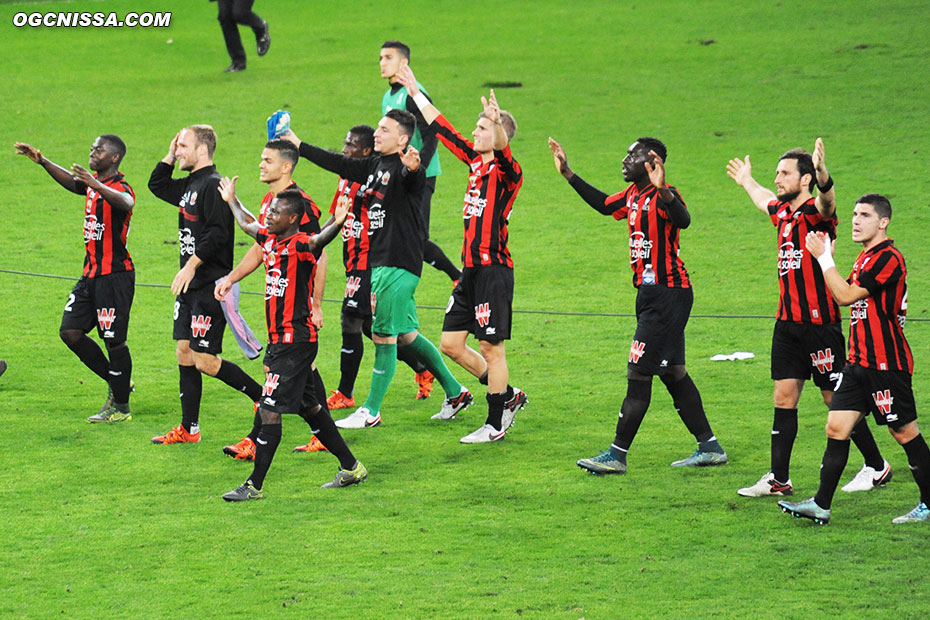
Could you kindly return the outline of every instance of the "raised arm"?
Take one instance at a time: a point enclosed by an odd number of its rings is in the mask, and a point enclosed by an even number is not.
[[[235,283],[241,280],[254,271],[262,264],[262,252],[261,248],[257,243],[253,243],[249,250],[236,267],[222,280],[215,286],[214,295],[218,301],[224,301],[226,295]]]
[[[857,301],[869,296],[869,291],[862,287],[848,283],[839,273],[835,266],[833,258],[833,253],[835,246],[835,241],[832,242],[826,232],[808,232],[805,242],[806,247],[811,254],[818,262],[823,273],[826,284],[837,303],[843,306],[851,305]]]
[[[323,227],[319,233],[310,237],[310,242],[311,250],[322,249],[338,235],[340,234],[348,212],[349,200],[347,196],[341,196],[338,201],[335,211],[327,224]]]
[[[84,187],[79,187],[74,177],[71,172],[59,165],[43,157],[40,150],[26,143],[17,142],[13,145],[17,149],[17,154],[25,156],[35,163],[39,165],[57,182],[66,189],[76,194],[84,194]]]
[[[177,158],[175,154],[180,131],[171,141],[168,154],[157,164],[150,176],[148,188],[155,196],[172,205],[177,206],[182,198],[186,185],[183,179],[173,179],[172,176]]]
[[[815,203],[818,210],[824,218],[831,218],[835,212],[835,194],[833,188],[833,181],[825,165],[824,145],[822,139],[817,137],[814,150],[812,154],[812,159],[816,174],[816,182],[818,189],[818,194]]]
[[[415,77],[409,65],[402,65],[397,74],[398,82],[407,89],[410,98],[412,98],[426,123],[430,124],[440,115],[440,111],[433,105],[426,95],[421,92]]]
[[[114,207],[120,210],[127,212],[131,210],[134,206],[134,197],[128,192],[120,192],[102,183],[88,171],[78,164],[74,163],[71,168],[71,173],[76,181],[85,185],[93,189],[103,196],[106,201]]]
[[[501,151],[508,145],[508,139],[501,122],[500,108],[498,104],[494,90],[491,88],[489,98],[481,97],[481,100],[485,115],[493,124],[493,139],[492,148],[496,151]]]
[[[223,177],[219,183],[218,190],[222,198],[228,205],[239,227],[247,234],[253,238],[255,238],[258,232],[259,226],[257,219],[244,207],[236,195],[235,186],[238,176],[234,176],[231,180],[229,177]]]
[[[776,195],[770,190],[762,186],[752,177],[751,170],[751,165],[749,155],[745,155],[745,160],[741,160],[737,158],[732,159],[727,165],[727,174],[739,185],[745,190],[758,209],[768,215],[768,205],[772,200],[776,199]]]
[[[572,171],[567,161],[567,157],[563,148],[557,141],[550,137],[548,141],[550,150],[553,154],[556,168],[575,190],[592,208],[605,215],[612,215],[617,209],[613,206],[607,204],[609,196],[597,188],[589,184]]]
[[[678,195],[671,191],[666,183],[664,162],[655,151],[650,151],[648,155],[652,158],[652,162],[645,162],[645,168],[650,178],[650,182],[657,188],[659,197],[665,205],[670,221],[679,228],[684,229],[690,225],[691,217],[685,206]]]
[[[298,147],[300,156],[310,161],[321,168],[335,173],[344,178],[361,183],[367,182],[369,173],[368,165],[370,158],[350,158],[340,154],[320,148],[309,143],[301,141],[292,130],[280,137],[290,141]]]

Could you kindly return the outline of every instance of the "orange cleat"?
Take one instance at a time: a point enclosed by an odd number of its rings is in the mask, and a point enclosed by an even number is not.
[[[416,395],[416,399],[421,400],[426,399],[430,396],[434,381],[434,377],[428,370],[424,370],[422,373],[417,373],[415,378],[418,386],[418,391]]]
[[[322,443],[314,434],[308,444],[295,447],[293,451],[296,452],[307,452],[328,451],[326,447]]]
[[[327,400],[327,405],[330,410],[344,409],[349,408],[355,408],[356,406],[355,401],[353,397],[347,397],[338,390],[331,390],[332,394]]]
[[[243,460],[254,461],[256,448],[255,444],[251,438],[245,437],[240,441],[231,445],[224,446],[223,453],[236,459],[237,460]]]
[[[161,436],[152,437],[151,443],[165,445],[179,443],[198,443],[202,437],[198,426],[196,433],[190,433],[180,424],[166,434]]]

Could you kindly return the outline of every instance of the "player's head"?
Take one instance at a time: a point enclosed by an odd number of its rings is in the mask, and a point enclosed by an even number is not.
[[[381,77],[392,80],[399,70],[401,66],[409,64],[410,56],[410,48],[405,44],[399,41],[385,41],[382,45],[380,55],[380,63]]]
[[[299,159],[299,153],[297,147],[289,141],[281,139],[275,139],[267,142],[261,154],[260,171],[260,180],[265,183],[273,183],[282,179],[290,179]]]
[[[300,191],[293,189],[288,189],[277,194],[267,210],[265,216],[265,224],[269,233],[279,235],[297,227],[304,212],[304,198]]]
[[[193,171],[212,164],[217,140],[215,131],[210,125],[198,124],[184,128],[179,135],[175,153],[181,170]]]
[[[491,151],[493,147],[493,124],[487,117],[485,112],[481,112],[475,129],[472,134],[475,140],[475,150],[480,153]],[[512,140],[516,133],[517,129],[517,125],[513,115],[503,109],[500,112],[501,121],[508,143]]]
[[[99,171],[104,171],[118,168],[126,152],[126,146],[123,140],[118,136],[114,134],[102,134],[96,138],[92,146],[88,162],[90,170]]]
[[[645,167],[645,163],[653,161],[649,153],[654,150],[663,162],[667,159],[667,150],[663,142],[655,138],[647,137],[640,137],[628,149],[627,153],[622,162],[622,174],[626,182],[638,183],[648,178],[648,172]]]
[[[885,238],[892,213],[892,207],[890,202],[885,196],[875,193],[870,193],[858,198],[854,207],[852,222],[852,238],[854,242],[870,245]]]
[[[364,124],[352,127],[348,132],[344,141],[342,152],[346,157],[356,158],[367,157],[374,151],[374,128]]]
[[[388,155],[404,151],[413,135],[416,128],[416,118],[407,110],[392,109],[387,112],[379,122],[374,134],[374,150],[383,155]]]
[[[803,191],[812,192],[816,182],[816,175],[811,154],[799,147],[786,152],[780,157],[776,170],[775,184],[777,198],[782,201],[789,202],[800,196]]]

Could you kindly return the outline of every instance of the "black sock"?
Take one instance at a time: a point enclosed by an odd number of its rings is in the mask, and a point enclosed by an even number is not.
[[[278,446],[281,440],[282,432],[282,426],[279,422],[278,424],[262,424],[261,430],[256,439],[256,450],[253,471],[249,480],[256,489],[261,489],[268,470],[273,459]]]
[[[253,420],[253,426],[247,436],[250,439],[254,442],[258,436],[261,431],[262,423],[260,414],[257,408],[256,409]]]
[[[110,378],[109,384],[112,390],[114,398],[114,403],[121,405],[128,405],[131,391],[130,385],[131,383],[132,361],[129,349],[125,342],[113,347],[108,350],[110,360],[108,373]]]
[[[502,417],[504,404],[506,401],[506,392],[497,394],[487,393],[486,398],[488,406],[488,414],[486,420],[486,424],[490,424],[498,431],[502,430]]]
[[[840,440],[828,438],[826,448],[821,467],[819,488],[814,498],[816,504],[823,509],[830,509],[833,497],[848,459],[850,440]]]
[[[776,480],[780,482],[787,483],[790,477],[789,472],[791,454],[798,430],[798,408],[781,408],[775,407],[771,437],[771,470]]]
[[[479,384],[487,386],[488,384],[488,371],[486,370],[479,378]]]
[[[866,464],[880,473],[884,467],[884,460],[881,454],[874,437],[868,425],[866,417],[862,417],[852,430],[851,439],[863,456]]]
[[[185,366],[179,365],[179,374],[180,396],[182,412],[182,424],[189,433],[192,426],[198,423],[199,419],[199,410],[202,393],[202,374],[193,366]]]
[[[440,247],[429,239],[424,242],[423,251],[423,260],[427,263],[449,276],[450,280],[459,280],[461,276],[461,272],[444,253]]]
[[[415,353],[410,347],[398,345],[397,350],[397,359],[405,363],[417,374],[421,373],[427,370],[426,365],[417,357]]]
[[[259,401],[262,395],[262,386],[247,374],[237,365],[226,360],[221,360],[221,364],[219,370],[217,371],[216,378],[233,388],[248,395],[251,401],[255,402]]]
[[[329,413],[321,409],[313,413],[306,411],[299,415],[310,425],[312,431],[326,448],[331,453],[339,460],[341,469],[352,470],[356,462],[356,459],[344,440]]]
[[[902,446],[907,454],[908,462],[913,476],[920,490],[921,501],[930,507],[930,450],[922,434],[918,434],[916,437]]]
[[[613,444],[621,450],[628,451],[648,408],[651,399],[652,377],[647,380],[628,380],[627,394],[622,404],[616,428],[615,438]]]
[[[109,383],[109,377],[108,372],[110,363],[98,344],[85,335],[83,335],[74,343],[66,343],[68,347],[72,350],[85,365],[102,379]]]
[[[338,389],[346,398],[351,398],[354,392],[354,387],[363,357],[364,349],[364,340],[361,333],[344,333],[342,335],[342,345],[340,361],[340,367],[341,375]],[[326,396],[324,393],[324,400]]]
[[[319,372],[318,368],[314,368],[312,377],[314,393],[321,408],[324,411],[328,414],[330,413],[326,399],[326,389],[322,377]]]
[[[660,377],[673,399],[674,405],[681,419],[687,428],[699,443],[708,441],[714,436],[704,410],[700,394],[690,375],[686,373],[680,380],[676,381],[669,375],[664,375]]]

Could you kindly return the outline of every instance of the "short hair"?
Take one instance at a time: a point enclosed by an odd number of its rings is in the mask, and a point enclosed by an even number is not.
[[[410,59],[410,49],[407,45],[400,41],[394,40],[390,40],[384,42],[381,47],[382,49],[387,48],[397,49],[402,55],[405,58],[409,61]]]
[[[117,165],[120,164],[126,153],[126,146],[123,140],[115,134],[101,134],[99,138],[108,144],[110,150],[118,155]]]
[[[209,124],[194,124],[185,128],[194,132],[198,145],[202,144],[206,145],[209,157],[212,159],[215,152],[217,139],[214,129]]]
[[[267,141],[265,148],[277,151],[284,160],[289,162],[292,164],[292,168],[296,166],[299,160],[299,152],[297,147],[290,141],[282,139],[275,139]]]
[[[298,222],[305,212],[304,203],[304,197],[300,190],[294,189],[287,189],[274,196],[279,204],[285,206],[289,212],[298,216]]]
[[[517,124],[512,114],[505,110],[501,110],[500,113],[501,124],[507,137],[508,142],[512,140],[517,131]],[[479,118],[487,118],[487,114],[483,111],[479,114]]]
[[[667,149],[665,144],[659,139],[651,137],[641,137],[636,139],[636,141],[650,150],[655,151],[663,162],[667,162]]]
[[[402,132],[408,136],[411,139],[416,129],[416,118],[413,114],[406,110],[400,109],[391,109],[385,113],[385,117],[390,118],[400,124]]]
[[[870,193],[860,196],[856,201],[856,203],[868,204],[873,206],[879,218],[887,218],[890,220],[892,216],[892,206],[888,198],[883,195],[875,193]]]
[[[807,174],[811,174],[811,180],[808,187],[808,191],[811,192],[816,184],[816,171],[814,167],[811,154],[801,148],[796,148],[788,151],[779,158],[779,161],[786,159],[795,159],[800,176]]]
[[[361,140],[363,149],[364,148],[374,149],[374,128],[365,124],[353,126],[349,131],[349,133],[359,136]]]

